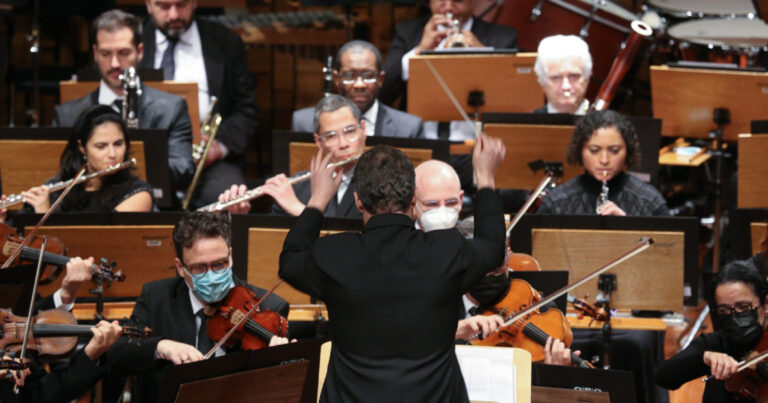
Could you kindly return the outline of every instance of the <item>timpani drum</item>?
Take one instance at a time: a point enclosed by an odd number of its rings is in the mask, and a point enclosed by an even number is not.
[[[753,18],[757,12],[752,0],[646,0],[646,9],[655,10],[662,16],[672,17],[677,19],[696,18]]]
[[[755,56],[760,52],[768,49],[768,24],[759,19],[737,18],[719,18],[711,19],[692,20],[676,24],[668,29],[667,33],[674,42],[673,44],[680,53],[680,60],[735,63],[742,67],[747,67],[755,64]]]

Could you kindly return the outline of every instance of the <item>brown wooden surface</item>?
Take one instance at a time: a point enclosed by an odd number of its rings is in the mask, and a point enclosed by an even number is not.
[[[313,46],[342,46],[348,39],[348,32],[344,29],[324,29],[302,28],[284,28],[243,26],[235,29],[241,37],[244,43],[251,45],[270,45]]]
[[[62,140],[0,140],[0,180],[3,192],[8,195],[19,193],[32,187],[42,185],[58,173],[60,157],[68,141]],[[137,159],[137,167],[136,174],[142,179],[146,180],[146,168],[144,152],[144,145],[142,141],[133,141],[131,145],[131,156]]]
[[[143,284],[152,281],[176,276],[174,262],[175,254],[172,241],[173,226],[157,225],[159,226],[44,226],[40,228],[39,235],[57,236],[68,248],[68,256],[95,257],[97,264],[100,257],[106,257],[109,262],[115,261],[117,265],[116,270],[121,270],[126,278],[124,282],[114,282],[110,288],[104,287],[104,297],[136,297],[140,295]],[[63,279],[63,274],[52,284],[40,287],[40,294],[48,295],[58,289]],[[88,291],[95,284],[89,283],[79,289],[78,296],[83,297],[92,296]],[[27,227],[24,232],[29,232],[31,228]]]
[[[311,160],[317,153],[318,148],[315,143],[291,142],[289,145],[289,177],[299,172],[304,171],[309,169]],[[405,148],[399,147],[400,150],[413,161],[414,167],[419,164],[432,158],[432,151],[429,149]],[[369,145],[366,150],[371,148]]]
[[[752,254],[754,255],[758,253],[760,248],[760,245],[765,238],[768,231],[768,224],[764,223],[756,222],[750,223],[751,234]]]
[[[531,403],[581,403],[585,402],[596,403],[610,403],[609,392],[600,392],[548,387],[536,386],[531,386]]]
[[[683,266],[684,234],[680,232],[598,230],[545,229],[532,229],[532,255],[537,259],[544,270],[568,270],[570,279],[576,280],[613,261],[637,245],[637,239],[644,237],[651,237],[656,241],[651,248],[609,271],[617,276],[618,289],[611,295],[611,307],[617,309],[663,310],[680,311],[683,307]],[[597,277],[572,291],[573,295],[589,295],[594,296],[598,294]]]
[[[197,0],[197,6],[205,8],[246,8],[247,4],[247,0]],[[115,4],[119,6],[143,6],[146,4],[146,0],[116,0]]]
[[[683,166],[692,167],[697,167],[711,158],[711,154],[705,153],[692,157],[680,155],[677,154],[673,151],[667,151],[659,156],[659,165]]]
[[[611,317],[611,328],[619,330],[641,330],[664,331],[666,330],[666,325],[664,321],[658,318],[621,317]],[[601,322],[595,321],[588,317],[586,317],[580,319],[576,316],[571,315],[567,315],[567,318],[572,328],[589,329],[602,329],[603,323]]]
[[[768,73],[747,72],[678,68],[670,68],[666,66],[651,66],[651,86],[654,118],[662,119],[662,135],[708,138],[710,130],[715,128],[713,121],[713,109],[718,107],[729,108],[732,123],[724,127],[724,140],[736,141],[738,134],[750,132],[750,121],[765,119],[765,111],[768,107]]]
[[[193,82],[155,81],[143,81],[141,82],[155,89],[183,97],[186,101],[192,124],[193,140],[194,144],[198,144],[200,140],[199,103],[197,84]],[[99,87],[99,82],[90,82],[62,81],[60,84],[60,98],[62,103],[75,99],[82,98]]]
[[[739,208],[764,208],[768,207],[768,163],[765,158],[768,156],[768,135],[741,134],[738,140],[739,159],[738,176],[738,201],[737,203]]]
[[[227,375],[182,384],[179,388],[175,402],[226,402],[230,403],[243,402],[300,402],[309,362],[304,361],[257,369],[238,372]]]
[[[495,177],[497,188],[518,189],[534,189],[544,176],[544,171],[532,172],[527,163],[540,159],[547,161],[562,161],[564,170],[561,184],[582,173],[582,168],[568,165],[566,161],[566,155],[573,129],[573,126],[560,126],[504,124],[486,124],[483,131],[490,136],[500,138],[506,146],[506,156]]]
[[[485,105],[479,109],[483,112],[512,112],[529,113],[545,104],[544,94],[533,70],[536,57],[536,53],[517,53],[519,54],[458,55],[454,54],[415,56],[410,59],[408,87],[408,112],[420,117],[426,121],[447,121],[463,119],[429,68],[425,60],[431,61],[433,65],[464,109],[468,113],[475,110],[467,105],[469,91],[483,90],[485,98]]]

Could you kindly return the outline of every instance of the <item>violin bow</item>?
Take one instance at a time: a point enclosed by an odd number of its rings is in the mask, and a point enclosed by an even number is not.
[[[206,360],[213,356],[216,350],[222,346],[230,337],[233,333],[245,323],[260,305],[284,280],[280,279],[274,284],[272,288],[267,291],[253,306],[246,314],[241,317],[238,321],[216,344],[207,352],[203,358],[203,360]]]
[[[27,350],[29,337],[31,333],[31,321],[35,303],[39,278],[41,273],[44,254],[47,244],[47,236],[43,235],[43,240],[40,251],[41,251],[40,255],[38,258],[35,276],[33,286],[33,291],[30,299],[30,303],[25,323],[25,332],[19,359],[23,363]],[[19,391],[18,384],[16,384],[13,389],[14,393],[18,395]]]
[[[580,286],[592,279],[618,265],[626,261],[649,248],[655,241],[651,238],[640,238],[639,244],[615,260],[600,268],[571,284],[566,286],[544,298],[539,302],[521,311],[505,322],[503,326],[496,329],[497,332],[519,320],[543,306],[553,301],[559,297]]]
[[[28,245],[31,240],[35,237],[39,229],[49,217],[53,213],[75,185],[77,185],[80,178],[86,171],[86,165],[84,165],[74,178],[70,184],[65,188],[57,199],[31,231],[22,241],[4,263],[0,269],[7,269],[11,264],[20,254],[23,248]],[[37,285],[35,282],[35,287],[33,290],[36,292]]]
[[[516,225],[522,217],[529,209],[533,203],[543,191],[554,179],[554,174],[550,171],[548,171],[535,190],[531,193],[523,206],[516,214],[510,222],[506,232],[506,237],[508,238],[512,230]]]
[[[738,363],[738,368],[736,371],[736,373],[740,372],[750,367],[760,361],[768,357],[768,349],[759,354],[747,360],[743,360]],[[715,378],[712,374],[703,379],[703,382],[707,382]]]

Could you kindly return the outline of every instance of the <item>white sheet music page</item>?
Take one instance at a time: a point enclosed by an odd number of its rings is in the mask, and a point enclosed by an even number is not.
[[[503,403],[516,403],[516,368],[513,361],[514,349],[505,347],[490,347],[457,345],[455,349],[468,392],[470,401],[494,402]]]

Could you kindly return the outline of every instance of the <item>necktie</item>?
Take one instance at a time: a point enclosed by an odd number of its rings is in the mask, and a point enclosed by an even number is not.
[[[173,80],[175,73],[175,66],[174,53],[175,47],[178,43],[178,39],[173,39],[169,37],[168,40],[168,45],[166,49],[163,54],[160,67],[163,71],[163,76],[164,80]]]
[[[468,309],[468,313],[469,317],[476,316],[478,313],[478,307],[472,306],[474,307],[472,307]]]
[[[124,99],[118,98],[114,100],[112,105],[114,110],[115,108],[118,113],[122,114],[123,100]]]
[[[438,122],[437,135],[438,139],[445,140],[447,140],[450,136],[450,122]]]
[[[198,331],[198,337],[197,346],[198,350],[202,352],[204,356],[209,350],[214,346],[208,335],[207,330],[207,317],[204,313],[204,308],[201,308],[195,315],[201,318],[201,325]]]

